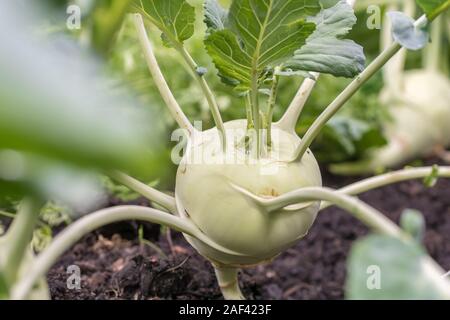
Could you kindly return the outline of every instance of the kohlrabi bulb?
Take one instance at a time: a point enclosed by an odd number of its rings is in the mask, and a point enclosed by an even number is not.
[[[301,140],[296,136],[273,126],[273,142],[271,151],[257,160],[249,155],[245,147],[246,120],[238,120],[225,123],[227,135],[227,152],[223,154],[217,130],[213,129],[196,134],[189,143],[185,154],[178,168],[176,183],[176,200],[179,213],[183,218],[192,220],[209,238],[226,248],[241,254],[236,256],[225,254],[214,249],[197,240],[187,236],[188,241],[202,254],[214,262],[229,265],[252,265],[273,258],[306,234],[314,221],[319,209],[319,202],[287,207],[275,212],[267,212],[264,208],[249,199],[235,188],[242,188],[262,198],[271,198],[304,187],[322,186],[320,170],[314,157],[309,150],[301,161],[293,161],[295,148]]]
[[[425,155],[431,152],[435,146],[446,147],[450,145],[450,80],[445,76],[437,72],[422,70],[406,72],[403,79],[403,90],[397,100],[393,99],[387,102],[392,119],[385,127],[385,131],[389,144],[377,152],[374,160],[387,167],[398,166],[411,159]]]

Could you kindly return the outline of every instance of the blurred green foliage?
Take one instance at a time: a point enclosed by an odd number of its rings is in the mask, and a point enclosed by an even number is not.
[[[78,32],[75,39],[68,37],[67,32],[57,32],[65,20],[54,19],[64,16],[65,7],[49,8],[25,1],[12,2],[2,2],[0,6],[0,36],[3,48],[0,53],[0,202],[8,202],[5,197],[19,197],[25,194],[32,194],[45,199],[59,199],[71,205],[85,205],[98,199],[99,185],[95,179],[96,172],[112,169],[126,170],[138,175],[157,174],[152,166],[157,166],[161,152],[159,132],[161,128],[149,108],[145,108],[126,90],[115,90],[111,85],[111,75],[99,55],[81,45],[83,33]],[[110,12],[115,18],[116,6],[98,8],[105,16]],[[109,34],[116,34],[120,28],[122,19],[116,25]],[[36,5],[36,10],[23,11],[24,6],[31,9]],[[47,27],[55,22],[55,28]],[[16,28],[7,28],[14,23]],[[92,23],[98,25],[95,18]]]

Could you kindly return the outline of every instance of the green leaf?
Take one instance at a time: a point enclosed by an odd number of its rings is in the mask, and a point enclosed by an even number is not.
[[[230,84],[235,86],[239,84],[245,87],[250,86],[251,80],[251,70],[252,58],[245,52],[241,49],[238,38],[229,30],[223,30],[212,33],[205,39],[205,43],[208,53],[213,60],[220,72],[219,74],[225,83]]]
[[[194,34],[195,12],[195,8],[190,5],[184,0],[141,0],[142,7],[146,14],[146,17],[149,18],[152,23],[159,28],[162,33],[162,38],[165,45],[172,46],[176,43],[182,43]]]
[[[239,86],[243,89],[250,88],[252,80],[262,81],[267,73],[265,68],[271,68],[291,57],[295,50],[302,46],[315,29],[314,23],[306,21],[307,16],[317,14],[320,9],[319,0],[234,0],[228,14],[228,29],[212,32],[205,41],[208,52],[212,58],[222,78],[230,84],[230,79],[235,79],[231,83]]]
[[[228,14],[228,10],[224,9],[217,0],[206,0],[204,6],[205,16],[204,21],[208,28],[215,30],[224,30],[227,24]]]
[[[421,247],[414,243],[406,243],[390,236],[372,235],[362,240],[359,240],[352,248],[348,262],[348,273],[346,287],[346,297],[352,299],[380,299],[384,300],[397,299],[448,299],[450,295],[450,282],[444,278],[440,277],[438,273],[433,273],[425,262],[428,258]]]
[[[416,22],[411,18],[401,12],[388,12],[388,15],[391,21],[392,25],[392,32],[394,40],[399,43],[404,47],[411,50],[417,50],[421,49],[426,46],[429,40],[429,35],[427,31],[423,29],[415,27],[414,23]]]
[[[365,58],[363,48],[352,40],[340,39],[348,33],[356,22],[356,17],[351,6],[344,2],[340,2],[331,8],[322,10],[317,16],[308,20],[316,24],[316,29],[312,35],[308,38],[305,45],[295,52],[294,57],[285,65],[294,70],[312,71],[331,74],[335,76],[340,76],[352,78],[361,72],[365,66]]]
[[[435,10],[446,3],[450,2],[450,1],[446,0],[416,0],[416,1],[418,4],[426,14],[428,16],[434,12],[434,10]]]

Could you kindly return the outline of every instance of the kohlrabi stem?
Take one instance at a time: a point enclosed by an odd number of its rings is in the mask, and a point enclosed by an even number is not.
[[[273,115],[274,109],[276,102],[277,97],[279,80],[279,76],[277,75],[278,69],[279,68],[275,68],[275,71],[273,76],[271,89],[270,92],[270,96],[268,102],[267,114],[266,119],[267,124],[266,131],[267,136],[266,139],[267,144],[268,148],[272,148],[272,129]]]
[[[388,90],[390,97],[394,97],[400,95],[403,90],[402,86],[405,63],[407,55],[407,50],[404,48],[402,48],[399,53],[392,57],[385,65],[382,70],[383,79],[385,88]],[[382,50],[385,50],[391,46],[394,41],[392,35],[392,26],[391,22],[389,18],[386,13],[383,18],[382,28],[381,33],[381,46]],[[399,11],[400,3],[392,3],[387,6],[387,12],[394,11]],[[410,0],[406,0],[407,2],[412,1]]]
[[[348,195],[357,195],[380,187],[404,181],[425,178],[431,175],[435,169],[432,167],[421,167],[419,168],[409,168],[388,173],[366,179],[356,182],[338,190],[337,192]],[[444,167],[438,167],[436,174],[437,177],[446,178],[450,178],[450,167],[446,166]],[[325,209],[333,204],[325,202],[321,204],[321,209]]]
[[[191,137],[195,129],[185,115],[172,93],[161,71],[153,51],[152,45],[148,37],[142,17],[139,13],[133,15],[135,25],[143,52],[145,58],[150,72],[159,91],[162,97],[173,117],[181,128],[187,130]]]
[[[224,152],[226,149],[226,137],[225,130],[219,107],[216,99],[205,78],[204,79],[204,74],[200,73],[199,67],[198,65],[186,49],[182,43],[178,41],[178,39],[173,37],[170,32],[164,33],[169,39],[174,48],[182,57],[191,71],[192,74],[199,84],[202,91],[206,99],[213,117],[213,119],[218,130]],[[152,23],[160,28],[162,27],[153,17],[145,13],[145,10],[144,13],[146,16]]]
[[[440,55],[442,54],[442,40],[441,38],[443,30],[443,25],[444,17],[438,17],[434,23],[431,27],[431,43],[425,48],[424,55],[424,67],[428,70],[434,71],[436,72],[440,70],[440,65],[442,60]]]
[[[221,291],[226,301],[227,300],[245,300],[245,299],[239,287],[238,278],[238,269],[232,267],[218,266],[214,265],[215,272],[218,283]]]
[[[312,187],[302,188],[282,195],[272,199],[266,199],[256,196],[250,192],[239,187],[234,187],[252,200],[269,214],[273,212],[294,204],[316,201],[326,201],[347,211],[353,216],[374,231],[383,234],[397,238],[403,241],[411,241],[410,237],[405,233],[394,223],[379,211],[355,197],[349,196],[332,189],[316,187]],[[434,278],[439,279],[445,273],[441,267],[431,258],[427,256],[424,260],[425,265]],[[450,290],[448,284],[442,285],[445,290]]]
[[[221,116],[219,107],[216,99],[206,80],[203,75],[199,74],[198,65],[194,60],[186,49],[183,44],[176,43],[174,47],[181,55],[191,70],[194,77],[198,82],[202,91],[204,94],[207,101],[214,120],[216,126],[220,135],[222,146],[225,152],[226,148],[226,137],[224,124]]]
[[[18,211],[12,223],[5,236],[7,245],[6,248],[4,274],[6,279],[11,280],[12,284],[14,282],[22,260],[33,236],[34,229],[38,220],[39,215],[39,211],[43,203],[37,199],[31,198],[25,198],[19,205]]]
[[[399,53],[394,56],[385,66],[383,71],[384,85],[389,90],[391,97],[395,97],[401,94],[404,89],[403,86],[403,79],[404,71],[407,55],[407,49],[402,48]],[[392,3],[387,7],[387,11],[398,11],[400,6],[402,9],[407,16],[414,18],[416,11],[416,4],[415,0],[404,0],[402,5],[399,3]],[[389,47],[393,43],[391,22],[387,15],[384,15],[383,28],[381,33],[382,39],[382,48],[383,50]]]
[[[254,123],[252,113],[252,106],[251,97],[249,93],[246,93],[245,96],[245,104],[246,108],[247,124],[247,129],[253,129],[254,127]]]
[[[272,199],[265,199],[255,196],[248,192],[242,191],[245,194],[250,197],[269,212],[273,212],[291,205],[304,202],[317,201],[327,201],[347,211],[370,228],[378,232],[392,236],[398,237],[402,237],[402,232],[395,223],[391,221],[379,211],[373,208],[357,198],[340,193],[333,189],[316,187],[306,187],[289,192]]]
[[[320,73],[314,72],[311,74],[314,79],[308,78],[304,79],[296,95],[286,111],[280,120],[278,121],[277,126],[283,130],[291,132],[295,132],[296,125],[300,116],[309,97],[313,90]]]
[[[118,171],[115,171],[108,174],[113,179],[141,195],[151,201],[154,202],[168,210],[170,213],[175,214],[177,212],[175,200],[174,198],[147,185],[130,176]]]
[[[385,50],[358,76],[347,86],[344,90],[321,114],[313,123],[304,136],[295,153],[295,159],[297,160],[301,159],[321,130],[325,125],[341,108],[360,88],[364,84],[378,71],[403,47],[399,43],[395,42]],[[429,23],[425,15],[415,21],[415,27],[424,27]]]
[[[251,92],[251,96],[252,110],[254,127],[256,135],[256,158],[258,159],[260,158],[261,150],[261,136],[260,131],[261,127],[260,114],[259,102],[258,91],[258,78],[256,74],[255,73],[252,77]]]
[[[204,235],[194,224],[189,221],[173,215],[155,209],[137,206],[119,206],[101,210],[87,215],[76,221],[55,237],[51,244],[40,254],[36,258],[32,267],[28,271],[25,277],[12,288],[11,299],[26,299],[28,293],[39,278],[43,277],[62,254],[71,247],[85,235],[103,226],[120,221],[131,220],[138,220],[161,224],[194,237],[219,250],[233,254],[237,254],[218,245]]]

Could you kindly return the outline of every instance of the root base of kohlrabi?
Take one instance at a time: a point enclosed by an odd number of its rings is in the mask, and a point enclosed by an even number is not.
[[[218,251],[193,238],[186,236],[188,240],[202,255],[219,264],[240,266],[253,265],[271,259],[306,234],[314,221],[320,205],[317,201],[307,205],[293,206],[274,212],[267,212],[264,207],[252,202],[234,187],[238,186],[262,198],[271,198],[304,187],[316,187],[322,185],[320,169],[312,153],[308,151],[301,161],[292,161],[295,149],[301,140],[295,135],[282,130],[274,125],[272,129],[273,149],[257,160],[249,155],[242,142],[245,137],[247,120],[237,120],[225,123],[228,144],[226,153],[222,152],[217,130],[213,129],[197,134],[188,144],[187,151],[179,166],[176,184],[176,200],[179,213],[183,218],[191,220],[209,237],[222,246],[242,254],[241,256],[232,256]]]

